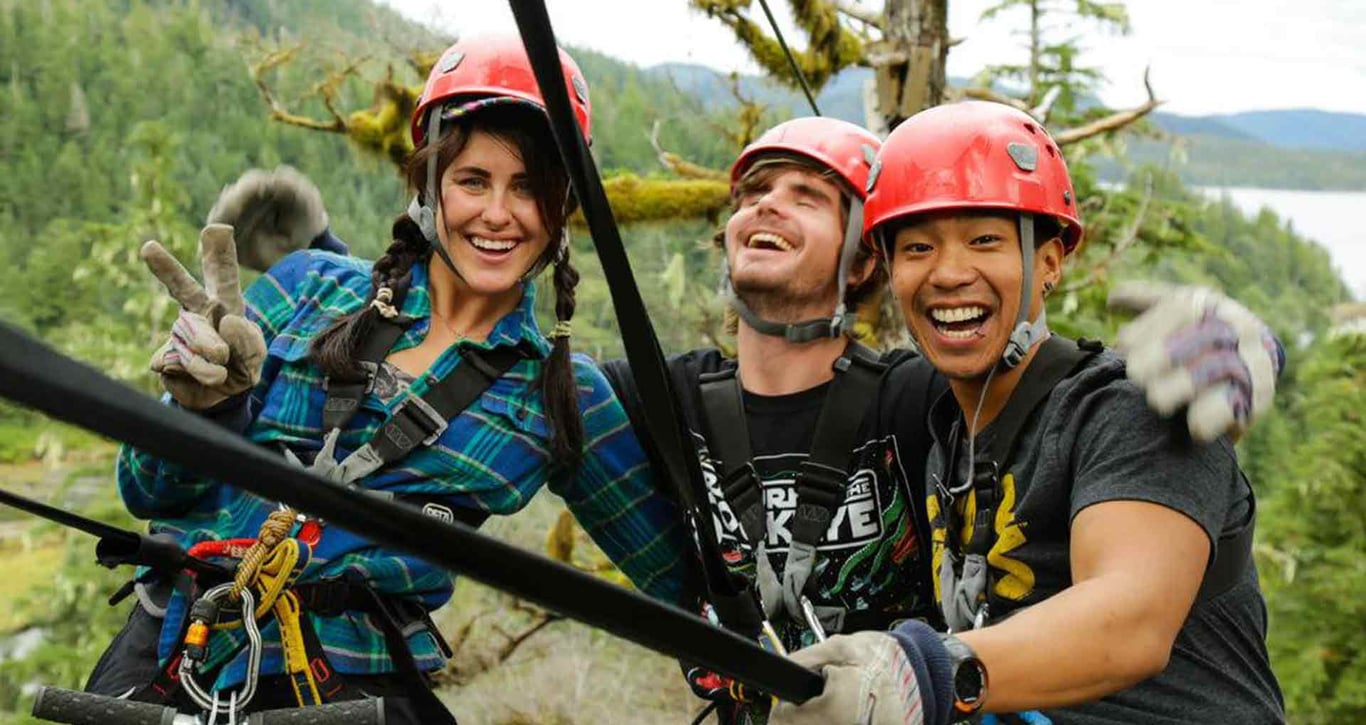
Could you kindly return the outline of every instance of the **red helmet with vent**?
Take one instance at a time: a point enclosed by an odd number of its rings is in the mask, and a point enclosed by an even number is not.
[[[521,39],[517,36],[483,36],[463,39],[448,48],[432,68],[410,122],[411,135],[415,146],[420,146],[424,141],[428,111],[433,108],[444,108],[449,100],[476,101],[498,99],[532,104],[544,111],[545,103]],[[576,62],[561,48],[559,55],[571,105],[585,138],[591,140],[591,106],[587,84]]]
[[[880,226],[901,218],[922,213],[958,209],[996,209],[1051,216],[1061,224],[1064,248],[1068,254],[1081,243],[1083,232],[1072,183],[1060,149],[1045,129],[1028,114],[1006,105],[978,100],[935,107],[921,112],[901,123],[883,143],[872,171],[864,212],[864,238],[871,243]]]
[[[869,131],[852,123],[828,117],[803,117],[784,122],[766,132],[744,149],[730,169],[732,189],[759,157],[774,153],[784,153],[804,156],[835,172],[853,189],[859,199],[863,198],[873,157],[881,145],[881,141]]]

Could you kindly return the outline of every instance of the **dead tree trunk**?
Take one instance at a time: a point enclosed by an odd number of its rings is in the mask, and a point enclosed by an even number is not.
[[[902,121],[921,110],[938,105],[944,100],[946,84],[946,59],[950,44],[947,25],[947,0],[886,0],[883,18],[883,38],[868,47],[867,60],[874,70],[874,92],[865,95],[871,106],[866,111],[868,126],[876,133],[884,135]]]

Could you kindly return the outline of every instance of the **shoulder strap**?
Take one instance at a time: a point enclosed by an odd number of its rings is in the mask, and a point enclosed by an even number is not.
[[[834,513],[843,502],[849,478],[848,461],[866,411],[876,397],[881,378],[887,368],[870,349],[852,341],[846,351],[835,363],[836,375],[823,403],[816,425],[809,457],[800,466],[796,481],[798,505],[792,532],[794,541],[814,546],[824,533]]]
[[[975,494],[976,513],[971,538],[963,548],[966,554],[985,555],[997,539],[994,524],[995,509],[1000,493],[1000,478],[1008,470],[1021,432],[1039,406],[1059,383],[1071,375],[1083,363],[1102,349],[1099,344],[1088,341],[1073,341],[1053,334],[1042,343],[1026,369],[1002,412],[993,423],[993,436],[981,450],[973,467],[973,480],[968,482]]]
[[[363,398],[372,390],[378,367],[412,322],[412,318],[401,316],[394,319],[380,318],[375,322],[371,332],[363,342],[357,356],[357,364],[364,370],[364,378],[357,380],[341,380],[330,377],[325,378],[323,386],[327,394],[323,410],[323,428],[325,432],[344,427],[356,413]]]
[[[462,361],[446,377],[432,385],[424,396],[410,396],[396,409],[371,441],[351,455],[365,461],[364,469],[354,469],[358,475],[347,478],[354,480],[390,463],[401,459],[418,446],[431,444],[445,431],[452,419],[483,395],[494,382],[524,357],[518,347],[500,347],[483,353],[468,347],[460,350]]]
[[[1074,341],[1053,334],[1042,343],[1034,358],[1025,370],[1020,381],[1000,415],[993,424],[993,435],[985,449],[987,459],[1003,469],[1007,466],[1018,442],[1019,435],[1035,410],[1060,382],[1070,376],[1082,363],[1102,350],[1099,344],[1084,340]]]
[[[740,386],[735,367],[720,371],[701,375],[699,379],[700,396],[708,451],[714,459],[719,459],[721,467],[718,483],[723,496],[738,519],[745,535],[756,545],[766,538],[766,522],[761,489],[752,461],[753,457]]]

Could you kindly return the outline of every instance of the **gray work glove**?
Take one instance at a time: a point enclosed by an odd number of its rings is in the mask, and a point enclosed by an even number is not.
[[[1235,301],[1209,288],[1151,283],[1124,283],[1113,289],[1108,302],[1112,308],[1136,311],[1142,314],[1120,330],[1115,347],[1126,356],[1127,376],[1144,390],[1151,408],[1168,417],[1185,406],[1188,429],[1194,439],[1207,442],[1225,434],[1236,439],[1262,414],[1271,409],[1279,372],[1283,364],[1283,350],[1271,330],[1255,315]]]
[[[915,668],[901,641],[886,632],[865,631],[847,635],[839,635],[792,654],[791,659],[804,666],[822,673],[825,679],[823,694],[800,705],[780,701],[773,710],[768,722],[772,725],[918,725],[938,722],[936,708],[930,705],[927,721],[927,701],[921,692]]]
[[[200,234],[200,256],[204,285],[200,284],[159,242],[149,241],[140,249],[143,260],[182,308],[172,327],[170,338],[152,357],[151,369],[160,375],[163,386],[181,406],[202,411],[253,387],[259,379],[266,348],[261,330],[246,317],[232,228],[225,225],[210,224]]]
[[[289,166],[280,166],[272,171],[249,169],[236,181],[222,190],[207,219],[208,224],[227,224],[235,229],[238,257],[243,265],[257,271],[265,271],[290,252],[308,247],[311,241],[326,229],[329,222],[320,191],[306,176]]]

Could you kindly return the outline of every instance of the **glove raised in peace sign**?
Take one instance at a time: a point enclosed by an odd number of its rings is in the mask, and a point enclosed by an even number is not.
[[[258,327],[246,318],[232,226],[211,223],[200,234],[200,259],[204,282],[203,286],[158,241],[148,241],[141,249],[141,257],[182,308],[172,327],[170,339],[155,352],[151,361],[151,369],[160,374],[163,385],[183,407],[203,410],[251,388],[259,380],[260,368],[266,350],[263,336]]]

